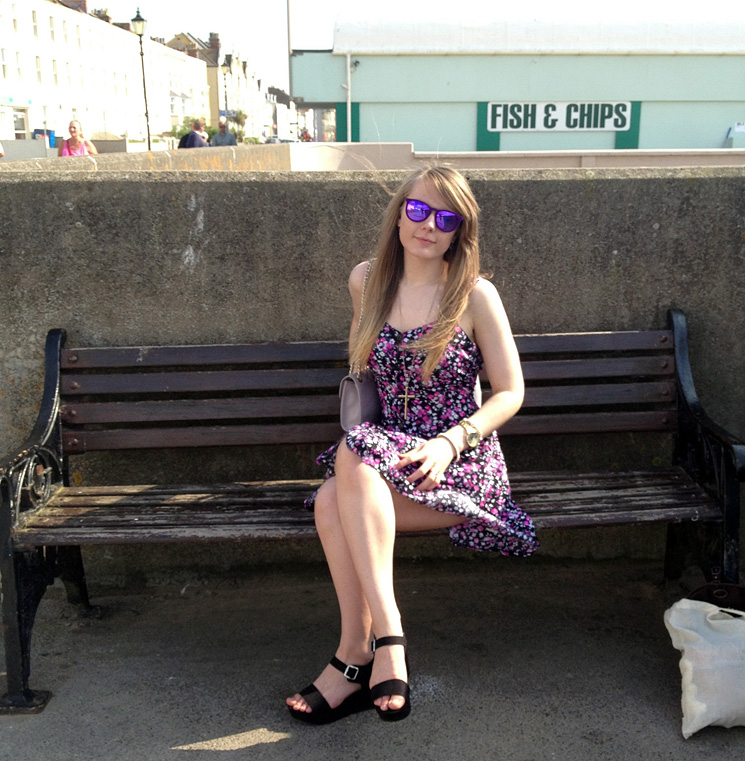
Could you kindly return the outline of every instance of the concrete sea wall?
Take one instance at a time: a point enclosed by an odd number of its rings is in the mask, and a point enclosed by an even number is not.
[[[44,336],[50,327],[66,327],[71,345],[107,345],[333,339],[345,338],[351,312],[345,281],[350,267],[371,254],[381,212],[403,172],[120,171],[1,172],[0,288],[0,447],[6,453],[22,442],[34,421],[41,390]],[[702,401],[716,421],[745,438],[745,359],[742,306],[745,301],[745,167],[673,169],[466,170],[481,207],[482,267],[492,273],[517,333],[653,328],[663,325],[668,307],[682,308],[688,314],[694,374]],[[245,477],[316,475],[310,455],[300,465],[293,453],[275,466],[274,453],[264,453],[246,467]],[[105,467],[92,469],[86,479],[103,478]],[[534,446],[531,461],[544,457]]]

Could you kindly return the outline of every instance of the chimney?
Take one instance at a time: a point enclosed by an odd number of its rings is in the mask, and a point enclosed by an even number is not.
[[[84,13],[88,13],[87,4],[87,0],[63,0],[63,5],[64,5],[73,10],[76,10]]]
[[[220,43],[220,38],[218,33],[210,33],[209,38],[209,48],[215,50],[219,50],[221,46]]]

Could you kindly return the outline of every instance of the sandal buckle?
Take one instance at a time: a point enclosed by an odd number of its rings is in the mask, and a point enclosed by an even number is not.
[[[343,672],[344,677],[349,681],[354,682],[358,679],[360,671],[360,667],[353,665],[347,665]]]

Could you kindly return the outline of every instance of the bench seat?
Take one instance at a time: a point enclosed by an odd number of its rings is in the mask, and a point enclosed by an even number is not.
[[[301,509],[303,501],[321,482],[317,480],[301,480],[203,485],[159,485],[61,487],[42,508],[26,517],[13,533],[16,546],[148,543],[296,538],[314,536],[313,513]],[[669,468],[647,471],[586,473],[536,472],[514,474],[511,479],[514,499],[531,515],[538,528],[652,522],[672,522],[721,519],[721,509],[715,500],[681,469]]]

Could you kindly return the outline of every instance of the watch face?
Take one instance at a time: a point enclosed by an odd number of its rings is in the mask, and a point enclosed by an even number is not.
[[[473,432],[469,432],[467,436],[468,445],[471,447],[475,447],[479,442],[480,438],[478,433]]]

